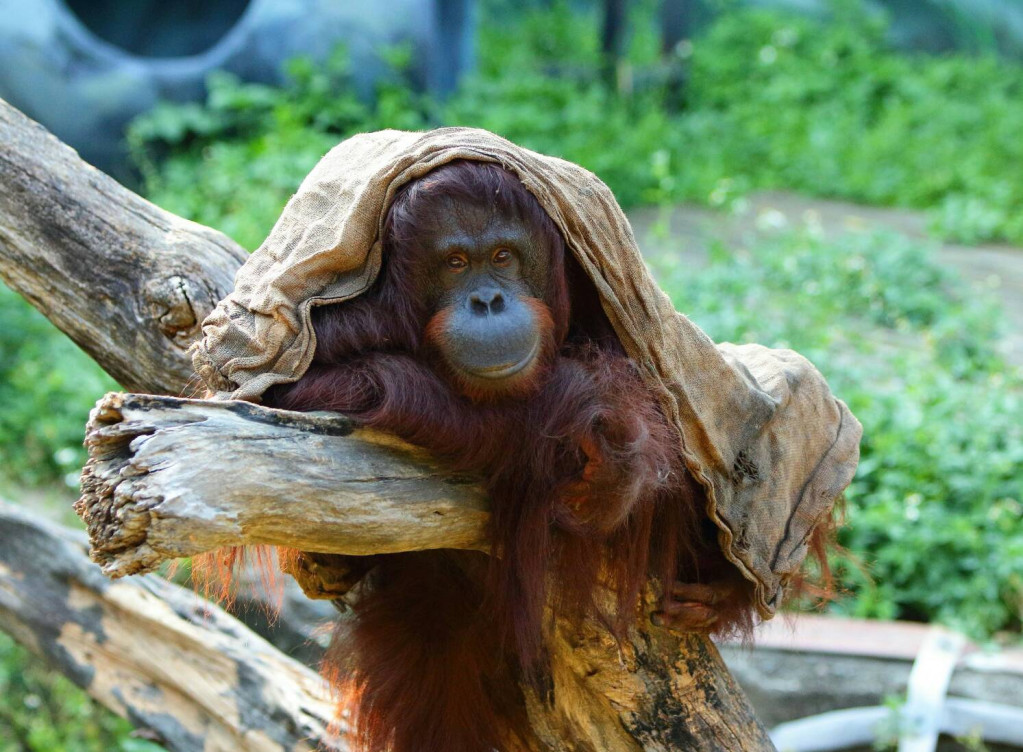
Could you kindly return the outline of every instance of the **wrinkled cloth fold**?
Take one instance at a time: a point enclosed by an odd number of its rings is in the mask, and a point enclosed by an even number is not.
[[[353,136],[327,153],[300,185],[268,237],[237,273],[235,288],[202,323],[203,338],[192,349],[193,365],[216,398],[257,401],[271,385],[297,380],[310,364],[316,344],[310,317],[311,306],[343,301],[367,291],[382,265],[382,223],[397,190],[445,163],[461,159],[496,163],[516,174],[556,223],[569,248],[595,286],[604,309],[624,347],[660,400],[665,414],[680,433],[680,449],[689,469],[708,491],[708,515],[717,524],[723,552],[755,586],[759,613],[766,619],[775,613],[784,586],[805,559],[809,534],[828,514],[856,471],[861,426],[843,402],[833,397],[823,377],[807,360],[794,352],[751,345],[716,344],[684,315],[678,313],[647,271],[627,219],[609,189],[593,174],[574,164],[524,149],[487,131],[465,128],[444,128],[426,132],[381,131]]]

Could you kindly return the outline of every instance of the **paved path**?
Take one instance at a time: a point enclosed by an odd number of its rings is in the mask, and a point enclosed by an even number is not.
[[[751,196],[749,210],[740,215],[727,214],[703,207],[683,205],[667,210],[669,230],[665,239],[650,231],[663,215],[659,208],[643,208],[630,212],[630,218],[644,254],[651,255],[667,252],[683,254],[691,258],[697,268],[706,261],[706,251],[712,241],[717,240],[734,247],[747,244],[758,234],[772,227],[818,225],[826,238],[852,232],[890,231],[918,239],[928,239],[925,216],[922,212],[862,206],[843,202],[812,199],[788,193],[766,192]],[[936,245],[938,259],[966,279],[990,289],[1001,299],[1009,325],[1003,352],[1010,361],[1023,366],[1023,249],[1000,245],[967,246],[930,240]]]

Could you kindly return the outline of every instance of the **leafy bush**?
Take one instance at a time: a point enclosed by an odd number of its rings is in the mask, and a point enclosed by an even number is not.
[[[685,70],[684,108],[676,113],[664,105],[680,98],[669,78],[657,79],[648,68],[659,56],[650,7],[639,6],[628,58],[639,88],[631,97],[617,97],[599,83],[595,18],[561,6],[527,15],[514,35],[503,28],[483,32],[481,70],[440,113],[444,123],[483,126],[531,147],[581,163],[602,177],[626,206],[662,197],[725,205],[752,189],[780,188],[877,204],[931,209],[931,227],[938,235],[963,241],[1008,240],[1023,243],[1023,177],[1015,167],[1023,155],[1023,66],[993,57],[953,55],[938,58],[895,53],[885,44],[885,21],[851,3],[839,4],[828,22],[762,10],[726,12],[704,35],[680,47],[672,62]],[[669,171],[662,179],[651,169],[659,159],[668,162]]]
[[[254,248],[266,235],[290,195],[323,154],[345,136],[362,131],[390,128],[413,129],[425,127],[424,104],[396,73],[395,81],[378,85],[373,105],[362,102],[354,93],[344,53],[341,49],[322,70],[303,58],[287,64],[288,86],[282,88],[241,83],[229,73],[217,73],[208,80],[209,93],[205,104],[161,105],[135,122],[128,133],[129,144],[144,176],[147,196],[166,209],[226,232],[247,248]],[[398,51],[392,54],[394,65],[400,68],[405,57]]]
[[[754,12],[727,15],[694,45],[690,83],[691,125],[702,120],[704,136],[712,136],[713,147],[690,141],[689,157],[701,162],[712,155],[727,176],[753,187],[784,187],[822,196],[839,196],[869,203],[934,208],[933,227],[942,235],[972,242],[996,238],[1023,242],[1023,177],[1013,167],[1023,156],[1023,66],[991,57],[949,56],[940,58],[895,54],[884,45],[884,24],[851,11],[824,27],[813,21]]]

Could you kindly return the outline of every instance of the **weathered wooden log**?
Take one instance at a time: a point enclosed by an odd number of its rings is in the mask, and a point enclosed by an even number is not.
[[[333,712],[327,689],[315,672],[279,652],[220,609],[200,599],[196,594],[152,575],[114,583],[105,578],[88,559],[82,535],[33,518],[24,509],[0,502],[0,628],[49,662],[104,705],[134,723],[143,734],[175,752],[293,751],[318,749],[318,745],[344,750],[344,744],[328,737],[327,728]]]
[[[230,289],[232,273],[243,260],[243,252],[223,236],[160,211],[78,160],[73,152],[15,110],[0,101],[0,276],[46,314],[123,385],[140,392],[180,394],[191,376],[184,354],[207,310]],[[550,645],[554,700],[531,697],[529,710],[539,750],[628,752],[677,750],[760,752],[774,748],[710,641],[698,635],[678,635],[643,623],[619,644],[597,623],[558,624]],[[170,552],[195,551],[192,535],[208,544],[232,540],[206,535],[206,528],[225,529],[217,501],[265,459],[245,438],[233,435],[224,448],[250,459],[243,472],[230,476],[220,467],[211,476],[220,488],[203,487],[212,494],[182,503],[146,486],[161,476],[156,465],[131,464],[135,445],[166,448],[161,428],[181,428],[180,419],[143,436],[128,424],[122,429],[139,437],[96,460],[111,464],[99,474],[93,469],[90,493],[111,503],[89,509],[90,524],[108,544],[101,555],[140,571]],[[392,538],[372,523],[387,516],[326,494],[307,519],[275,511],[258,536],[263,542],[302,546],[290,526],[360,527],[362,552],[380,544],[385,552],[455,545],[478,547],[480,542],[461,512],[475,496],[471,485],[460,480],[448,485],[423,457],[400,453],[386,460],[406,474],[393,477],[395,487],[435,486],[421,491],[405,512],[411,515]],[[305,458],[307,441],[339,437],[344,419],[316,417],[335,432],[302,431],[292,415],[271,431],[293,431],[290,457]],[[390,441],[352,433],[348,452],[377,458]],[[115,669],[131,674],[141,665],[96,662],[94,682],[114,683]],[[175,448],[176,473],[184,473],[189,462],[201,463],[200,452],[180,442]],[[201,685],[204,671],[219,656],[200,650],[190,659],[196,668],[188,677]],[[47,622],[43,615],[34,623],[10,627],[18,639],[30,643]],[[114,439],[119,423],[111,411],[93,450]],[[253,499],[286,497],[285,488],[270,478]],[[187,510],[175,525],[165,524],[153,510]],[[281,723],[302,727],[304,717],[281,710]],[[161,634],[155,615],[152,623],[134,622],[133,629]],[[418,517],[409,510],[440,509],[436,519]],[[207,696],[212,714],[224,715],[217,696]],[[245,714],[239,714],[238,727],[258,729]],[[264,749],[248,739],[235,749]],[[384,504],[380,496],[363,497],[368,505]],[[153,585],[147,603],[159,602]],[[369,473],[374,483],[391,476]],[[113,482],[118,471],[132,480]],[[424,529],[412,536],[413,520]]]
[[[198,335],[201,321],[233,287],[233,276],[247,254],[228,237],[158,208],[79,159],[76,152],[0,99],[0,278],[35,306],[125,387],[136,392],[186,394],[193,371],[184,351]]]
[[[306,551],[363,555],[439,548],[486,549],[486,499],[473,479],[445,472],[424,452],[385,434],[357,427],[343,415],[284,412],[243,402],[220,402],[113,393],[102,398],[92,412],[85,437],[90,457],[83,474],[82,495],[75,508],[88,525],[93,557],[110,577],[151,571],[165,560],[207,552],[224,546],[274,544]]]

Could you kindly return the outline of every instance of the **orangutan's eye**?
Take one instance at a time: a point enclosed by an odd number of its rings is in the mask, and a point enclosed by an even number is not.
[[[492,260],[495,265],[504,266],[510,263],[512,259],[512,253],[507,249],[502,248],[495,251],[492,257]]]
[[[468,266],[468,262],[466,258],[459,254],[451,254],[446,259],[446,266],[453,271],[460,271]]]

